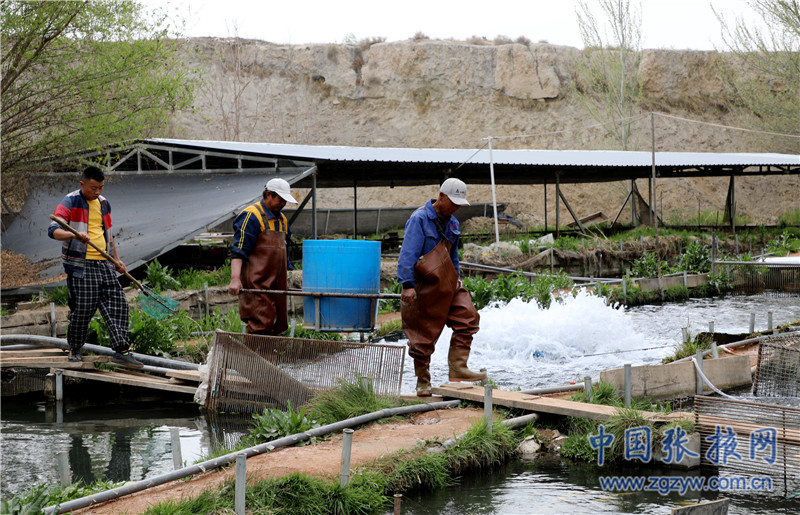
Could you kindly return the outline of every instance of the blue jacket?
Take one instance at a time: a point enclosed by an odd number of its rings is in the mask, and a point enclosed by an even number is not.
[[[433,206],[434,201],[430,200],[423,206],[414,211],[405,225],[405,231],[398,262],[398,281],[403,284],[404,288],[414,287],[414,266],[419,258],[429,252],[442,240],[436,223],[438,216]],[[458,251],[458,241],[460,237],[460,226],[458,220],[452,215],[443,227],[444,236],[451,244],[450,256],[456,271],[460,278]]]

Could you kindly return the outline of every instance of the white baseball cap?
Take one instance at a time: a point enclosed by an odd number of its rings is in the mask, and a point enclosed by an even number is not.
[[[297,204],[298,202],[294,198],[291,193],[290,186],[286,180],[278,178],[273,178],[267,182],[265,188],[269,191],[277,193],[281,197],[287,202]]]
[[[455,205],[471,205],[466,199],[467,188],[464,182],[456,178],[447,178],[441,186],[440,191],[446,195]]]

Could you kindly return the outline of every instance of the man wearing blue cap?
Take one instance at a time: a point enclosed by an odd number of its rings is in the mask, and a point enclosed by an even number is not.
[[[459,277],[458,241],[460,236],[459,221],[452,215],[463,205],[467,205],[465,182],[455,178],[449,178],[441,185],[438,199],[430,200],[411,215],[405,226],[404,238],[398,262],[398,280],[403,286],[401,297],[401,313],[403,329],[408,339],[408,353],[414,360],[417,396],[426,397],[431,395],[430,372],[430,358],[435,349],[435,344],[445,325],[453,329],[448,356],[450,381],[479,381],[486,378],[486,373],[473,371],[466,367],[473,336],[479,329],[479,316],[471,300],[470,294],[463,286]]]
[[[285,295],[275,295],[244,293],[240,294],[240,289],[286,290],[288,261],[287,249],[290,233],[286,217],[281,211],[287,203],[297,203],[291,193],[289,183],[283,179],[275,178],[267,182],[260,201],[247,207],[238,214],[233,223],[234,236],[231,248],[231,280],[227,291],[232,295],[239,295],[239,307],[240,317],[247,325],[246,330],[248,334],[280,335],[289,327]]]

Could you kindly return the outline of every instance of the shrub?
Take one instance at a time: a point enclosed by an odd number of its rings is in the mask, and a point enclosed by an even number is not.
[[[67,306],[69,297],[68,288],[67,286],[57,286],[48,292],[42,287],[40,298],[43,301],[48,303],[52,302],[57,305],[62,306]]]
[[[712,341],[711,337],[707,335],[698,335],[693,339],[689,339],[681,343],[677,348],[674,355],[663,358],[662,363],[669,363],[686,357],[693,356],[700,350],[704,351],[709,349]]]
[[[181,270],[176,273],[180,289],[199,290],[203,288],[205,283],[211,286],[220,286],[227,285],[230,281],[230,261],[228,258],[221,268],[210,271],[203,271],[192,268]]]
[[[374,391],[372,379],[358,376],[355,383],[341,381],[336,388],[322,391],[309,402],[307,406],[309,414],[322,423],[327,424],[388,408],[396,407],[401,404],[398,399],[377,395]]]
[[[159,292],[172,289],[179,289],[181,285],[171,274],[170,268],[162,266],[157,259],[152,261],[147,265],[146,270],[145,282],[153,289]]]
[[[778,222],[779,226],[784,227],[791,226],[796,227],[800,227],[800,208],[795,209],[790,209],[781,215]]]
[[[385,312],[396,312],[400,311],[400,306],[401,302],[400,299],[381,299],[380,302],[381,310],[385,310]],[[398,282],[395,277],[393,278],[389,287],[385,288],[382,292],[387,293],[391,293],[398,294],[402,293],[402,283]]]
[[[243,438],[243,443],[247,445],[255,445],[320,427],[316,420],[311,420],[306,417],[306,408],[301,408],[298,412],[292,408],[291,403],[287,401],[287,408],[285,412],[278,409],[266,409],[260,414],[253,414],[252,428],[247,436]],[[316,442],[317,438],[313,437],[307,440],[296,445],[303,445]]]
[[[711,269],[711,251],[709,247],[700,242],[696,242],[687,247],[678,259],[678,270],[684,270],[690,273],[708,273]]]
[[[150,317],[140,310],[136,309],[130,311],[130,340],[131,346],[136,352],[144,354],[169,358],[176,350],[174,324],[161,320],[156,320]]]

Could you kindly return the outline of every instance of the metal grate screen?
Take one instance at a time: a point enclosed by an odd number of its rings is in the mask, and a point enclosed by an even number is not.
[[[205,404],[208,409],[244,412],[259,412],[266,407],[284,409],[289,401],[294,409],[309,401],[317,390],[335,387],[342,381],[355,383],[358,377],[371,379],[375,394],[398,395],[401,387],[405,346],[278,337],[217,331],[209,364],[208,386]]]
[[[716,265],[722,267],[721,275],[728,277],[735,292],[753,294],[757,293],[768,292],[773,295],[800,295],[800,265],[779,263],[750,262],[723,262]]]
[[[771,481],[769,492],[787,495],[800,491],[800,408],[786,406],[704,396],[695,396],[695,414],[696,430],[701,434],[701,464],[719,466],[721,477],[723,470],[736,474],[741,472],[769,477]]]
[[[758,357],[753,385],[753,394],[762,397],[800,397],[800,335],[786,334],[784,335],[774,336],[759,342]]]

